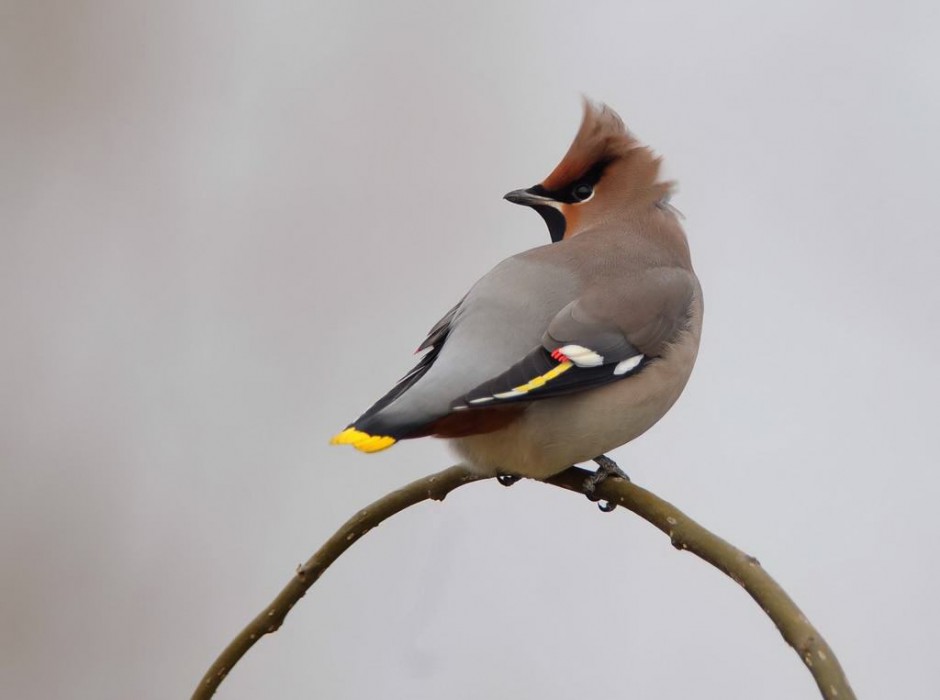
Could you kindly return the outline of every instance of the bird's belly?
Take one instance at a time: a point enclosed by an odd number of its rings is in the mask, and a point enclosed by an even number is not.
[[[534,478],[546,478],[574,464],[590,460],[632,440],[648,430],[668,411],[681,393],[689,377],[697,348],[697,338],[686,338],[683,347],[674,348],[675,352],[651,363],[640,374],[600,388],[568,396],[535,402],[513,423],[495,432],[450,440],[452,445],[472,469],[487,475],[507,473]]]

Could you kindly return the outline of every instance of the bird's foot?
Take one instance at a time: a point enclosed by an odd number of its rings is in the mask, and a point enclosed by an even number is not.
[[[505,487],[509,487],[513,485],[520,480],[521,477],[509,474],[498,474],[496,477],[498,482]]]
[[[596,494],[596,487],[609,478],[618,478],[626,481],[630,481],[629,476],[611,459],[605,455],[601,455],[593,459],[598,466],[594,474],[586,479],[583,485],[588,499],[598,503],[598,508],[603,512],[612,512],[617,506],[609,501],[602,501]]]

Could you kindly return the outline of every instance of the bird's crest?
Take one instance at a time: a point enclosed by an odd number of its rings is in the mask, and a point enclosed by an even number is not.
[[[582,121],[579,129],[565,156],[550,174],[541,184],[548,191],[560,189],[582,176],[599,163],[617,158],[640,145],[626,128],[617,113],[604,104],[595,103],[584,97],[584,108]]]

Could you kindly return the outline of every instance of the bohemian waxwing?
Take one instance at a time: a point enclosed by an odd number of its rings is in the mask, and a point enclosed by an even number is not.
[[[633,138],[613,109],[585,101],[583,122],[565,157],[546,179],[532,188],[507,193],[506,200],[534,208],[546,221],[553,243],[514,255],[486,274],[431,330],[419,350],[426,354],[390,391],[332,441],[368,452],[383,450],[399,440],[432,435],[448,439],[469,468],[482,474],[546,478],[576,463],[592,460],[644,433],[664,415],[682,392],[696,359],[703,315],[702,291],[692,267],[686,238],[669,201],[671,185],[658,179],[660,160]]]

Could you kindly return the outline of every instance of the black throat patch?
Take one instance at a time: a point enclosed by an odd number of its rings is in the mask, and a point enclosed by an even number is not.
[[[545,222],[549,230],[551,240],[554,244],[563,240],[566,228],[566,221],[564,215],[554,207],[546,205],[533,207],[541,216]]]

